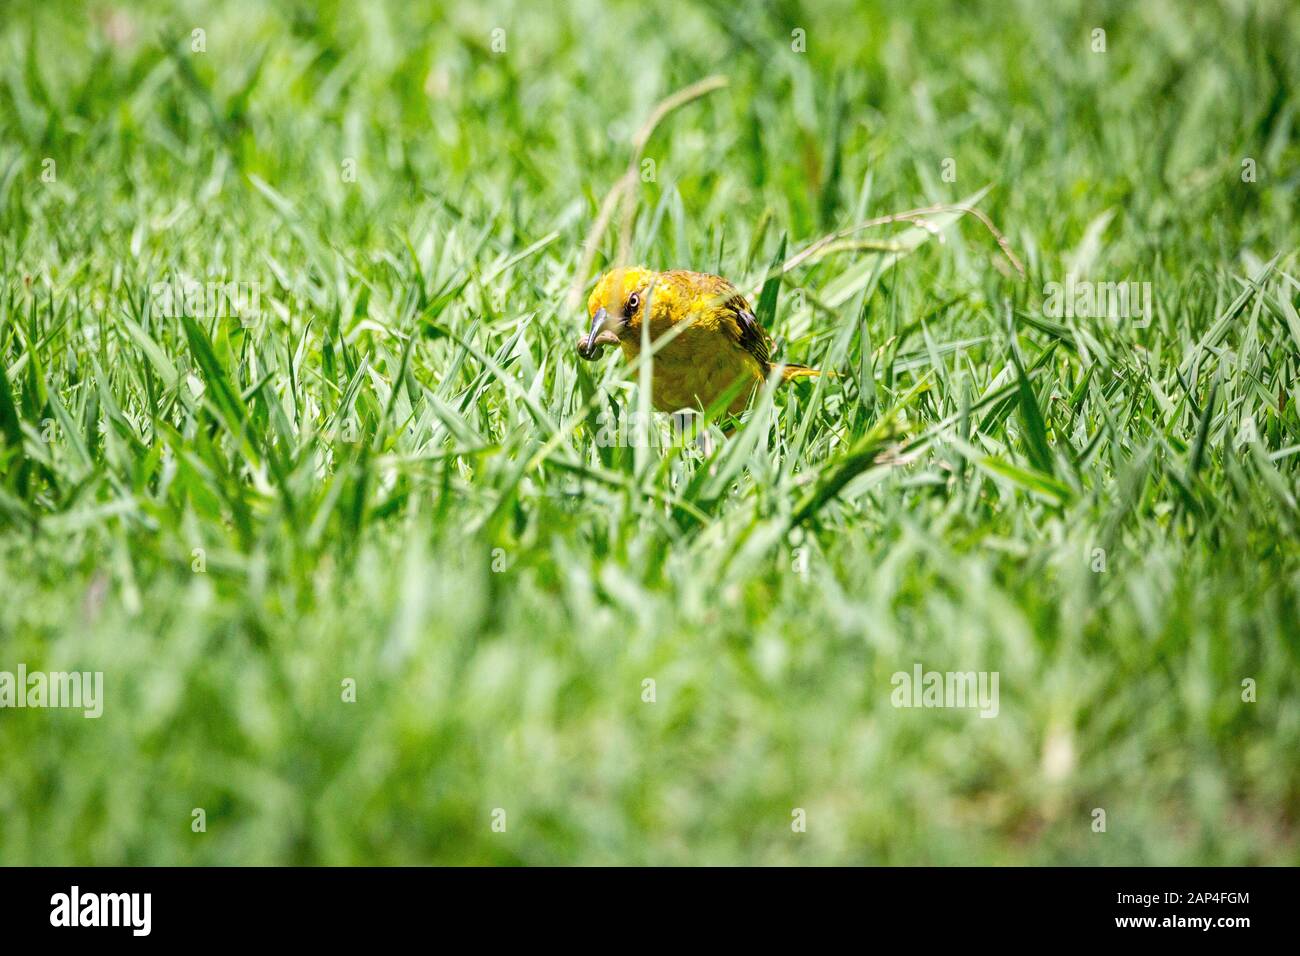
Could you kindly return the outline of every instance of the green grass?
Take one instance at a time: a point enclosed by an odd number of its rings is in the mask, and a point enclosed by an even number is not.
[[[993,4],[677,4],[671,17],[638,3],[467,6],[280,3],[80,5],[56,1],[0,14],[0,670],[103,670],[104,717],[63,710],[0,710],[0,864],[311,863],[991,863],[1292,864],[1300,862],[1300,257],[1300,9],[1291,3]],[[728,84],[670,113],[645,143],[654,181],[635,176],[630,258],[653,266],[719,271],[756,294],[772,265],[859,221],[973,196],[1024,265],[1024,280],[977,218],[952,213],[863,231],[773,280],[762,309],[787,358],[839,372],[757,400],[745,424],[706,461],[690,449],[600,446],[598,410],[644,408],[642,377],[613,356],[588,367],[572,349],[585,317],[568,302],[601,201],[627,167],[636,131],[664,96],[715,73]],[[1000,673],[999,716],[891,706],[892,673],[928,669]],[[1087,280],[1151,282],[1153,320],[1049,316],[1045,287],[1072,272]],[[261,318],[161,316],[153,285],[176,277],[261,283]],[[618,218],[594,247],[593,271],[618,256]]]

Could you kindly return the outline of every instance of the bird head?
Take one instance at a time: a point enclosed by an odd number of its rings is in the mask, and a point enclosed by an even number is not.
[[[596,359],[606,345],[618,345],[623,338],[640,334],[640,323],[645,310],[645,301],[655,273],[642,267],[625,267],[611,270],[603,275],[593,289],[588,301],[589,332],[579,338],[577,348],[580,356],[588,360]]]

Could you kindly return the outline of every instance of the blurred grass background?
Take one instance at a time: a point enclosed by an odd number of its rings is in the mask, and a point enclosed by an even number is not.
[[[1003,3],[607,4],[51,3],[0,6],[0,670],[103,670],[105,713],[0,709],[0,864],[973,863],[1293,864],[1300,861],[1300,564],[1297,560],[1300,328],[1296,302],[1300,9],[1290,2]],[[584,322],[564,302],[600,201],[628,163],[633,133],[663,96],[713,73],[729,85],[670,115],[647,143],[654,181],[637,178],[634,259],[656,267],[718,271],[754,291],[776,257],[869,217],[975,196],[1027,268],[1023,281],[974,218],[944,217],[936,234],[904,224],[861,234],[905,250],[830,254],[786,273],[770,323],[788,356],[841,374],[764,401],[710,464],[679,450],[598,447],[593,410],[641,401],[618,358],[580,369],[572,345]],[[1000,672],[1000,714],[892,708],[890,674],[925,668]],[[1158,307],[1153,321],[1044,317],[1043,288],[1071,271],[1098,281],[1150,281]],[[165,317],[150,291],[171,278],[260,283],[261,319]],[[597,268],[616,255],[614,233],[599,238]]]

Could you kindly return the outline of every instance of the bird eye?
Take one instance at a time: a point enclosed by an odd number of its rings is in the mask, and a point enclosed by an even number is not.
[[[634,292],[627,299],[625,307],[625,314],[629,315],[633,313],[639,308],[640,302],[640,298],[638,293]]]

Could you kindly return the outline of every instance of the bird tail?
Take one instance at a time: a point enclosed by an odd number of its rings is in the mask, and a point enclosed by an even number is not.
[[[787,382],[795,379],[820,376],[822,372],[809,366],[794,364],[788,364],[784,367],[783,374],[783,381]]]

